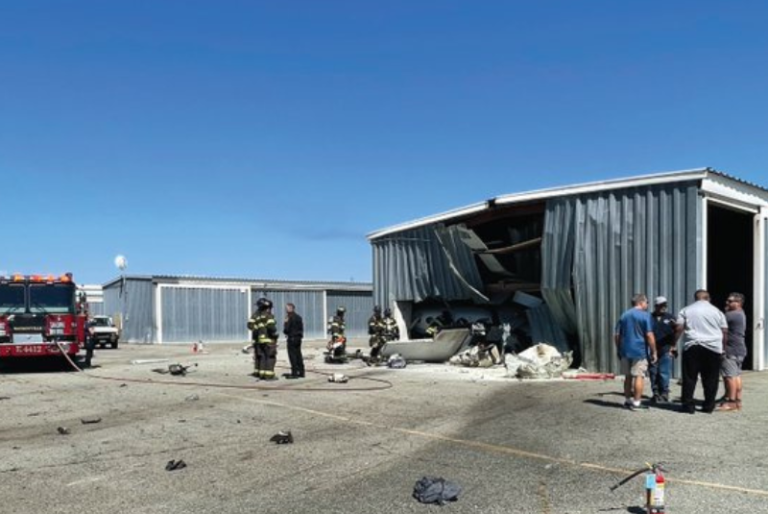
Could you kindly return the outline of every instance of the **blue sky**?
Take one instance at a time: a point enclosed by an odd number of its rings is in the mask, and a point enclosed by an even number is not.
[[[0,2],[0,208],[3,220],[0,241],[0,270],[32,273],[73,271],[81,282],[102,282],[115,275],[113,256],[126,254],[130,273],[165,273],[330,280],[370,280],[372,255],[364,234],[379,228],[509,192],[659,171],[711,166],[768,186],[768,5],[763,2],[681,1],[672,2],[344,1],[42,1]]]

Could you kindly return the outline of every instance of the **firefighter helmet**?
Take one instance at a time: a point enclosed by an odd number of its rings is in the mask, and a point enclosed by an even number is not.
[[[338,313],[336,314],[342,316],[345,314],[346,310],[347,309],[343,306],[339,306],[336,311]]]
[[[391,317],[392,313],[392,312],[390,308],[388,308],[384,310],[384,316],[387,317]]]
[[[256,305],[258,310],[261,311],[267,310],[272,308],[273,304],[272,303],[269,299],[265,298],[262,297],[257,300]]]
[[[377,306],[374,306],[373,310],[375,314],[381,314],[381,307],[379,305],[375,305]]]

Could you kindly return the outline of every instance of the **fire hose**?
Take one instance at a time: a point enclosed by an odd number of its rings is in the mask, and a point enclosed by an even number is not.
[[[393,384],[388,380],[371,377],[359,376],[350,376],[349,381],[363,381],[373,383],[371,387],[349,387],[339,388],[339,386],[331,387],[292,387],[213,383],[196,381],[176,381],[118,377],[84,374],[90,378],[126,383],[161,384],[165,385],[190,386],[246,390],[273,391],[318,392],[332,391],[337,392],[356,392],[379,391],[392,388]],[[56,344],[68,363],[76,372],[84,373],[83,369],[79,367],[57,340]],[[307,372],[322,376],[331,377],[333,373],[327,373],[317,370],[307,370]]]

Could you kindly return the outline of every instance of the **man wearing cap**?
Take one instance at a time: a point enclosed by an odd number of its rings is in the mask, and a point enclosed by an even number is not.
[[[676,318],[668,312],[668,302],[665,297],[660,296],[654,299],[654,310],[652,314],[653,330],[657,348],[658,361],[650,365],[649,373],[654,403],[669,403],[670,383],[675,352],[675,340]]]

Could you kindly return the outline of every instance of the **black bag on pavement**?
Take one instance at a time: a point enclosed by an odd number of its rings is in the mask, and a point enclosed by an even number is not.
[[[448,502],[454,502],[458,500],[458,497],[461,493],[461,487],[456,484],[442,478],[434,477],[424,477],[416,483],[414,488],[413,497],[423,504],[434,504],[443,505]]]

